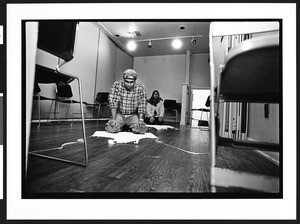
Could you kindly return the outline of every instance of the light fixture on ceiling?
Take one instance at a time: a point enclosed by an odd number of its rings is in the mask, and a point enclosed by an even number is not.
[[[176,39],[173,40],[172,43],[173,48],[177,49],[181,48],[182,44],[181,40],[180,40],[176,38]]]
[[[136,43],[133,41],[129,41],[127,45],[127,47],[130,51],[134,51],[136,48]]]
[[[141,42],[148,42],[147,46],[149,47],[147,48],[152,48],[153,45],[152,44],[153,41],[164,40],[173,40],[172,42],[172,46],[176,49],[180,49],[182,45],[182,43],[181,39],[190,38],[192,38],[191,43],[196,44],[196,40],[195,37],[202,37],[202,35],[195,35],[193,36],[184,36],[172,37],[156,38],[140,40],[137,40],[128,42],[127,47],[130,51],[134,51],[135,50],[137,46],[136,43]]]
[[[191,41],[191,43],[196,44],[196,42],[197,42],[195,38],[193,37]]]

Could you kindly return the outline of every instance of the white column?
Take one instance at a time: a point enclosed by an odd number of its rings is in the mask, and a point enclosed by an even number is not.
[[[191,55],[190,51],[187,51],[186,54],[186,71],[185,69],[186,73],[186,78],[185,80],[187,81],[185,81],[189,86],[190,82],[190,55]]]
[[[190,51],[187,51],[186,54],[186,61],[185,78],[186,82],[184,83],[182,83],[182,99],[181,112],[181,116],[180,125],[184,125],[187,123],[187,119],[189,112],[189,93],[190,75],[190,55],[191,55]]]
[[[186,83],[182,83],[182,97],[181,112],[181,116],[180,125],[185,125],[186,123],[186,114],[187,104],[187,100],[188,84]]]

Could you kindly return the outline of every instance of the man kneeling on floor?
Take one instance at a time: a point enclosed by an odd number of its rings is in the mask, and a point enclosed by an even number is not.
[[[143,119],[146,109],[146,101],[147,101],[145,88],[144,85],[136,82],[137,77],[137,73],[132,69],[127,69],[123,74],[123,80],[115,81],[110,90],[109,97],[109,106],[111,110],[111,117],[106,126],[106,130],[111,133],[116,133],[122,131],[127,127],[132,130],[133,133],[139,134],[143,134],[147,131],[147,127]]]

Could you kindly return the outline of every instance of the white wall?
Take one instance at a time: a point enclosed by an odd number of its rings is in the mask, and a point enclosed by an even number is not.
[[[138,74],[138,82],[144,83],[147,92],[147,96],[149,99],[152,93],[156,88],[160,93],[161,97],[164,99],[176,99],[178,103],[182,100],[181,96],[182,92],[182,83],[185,83],[186,55],[169,55],[165,56],[139,57],[134,58],[134,68]],[[190,85],[193,85],[194,88],[202,88],[206,89],[210,87],[209,64],[208,60],[209,56],[208,54],[197,54],[191,55],[190,76]]]
[[[193,88],[201,88],[205,89],[210,88],[210,77],[209,58],[209,54],[192,54],[191,56],[190,75],[190,81],[192,82],[189,84],[193,86]]]
[[[82,82],[83,100],[90,102],[94,96],[93,91],[91,91],[91,86],[94,87],[95,81],[95,75],[97,63],[96,56],[97,58],[98,34],[98,28],[92,24],[87,22],[79,23],[79,30],[77,42],[76,46],[75,55],[73,59],[65,65],[63,66],[61,70],[78,76]],[[74,99],[79,100],[79,95],[76,80],[71,83]]]
[[[100,39],[98,59],[98,63],[95,90],[95,94],[94,99],[96,96],[97,92],[109,92],[110,89],[114,81],[119,79],[122,75],[125,69],[132,68],[133,59],[121,50],[100,30]],[[110,116],[110,110],[108,106],[100,108],[100,117],[106,117],[106,118]],[[91,108],[86,108],[90,115],[92,112]]]
[[[117,49],[116,47],[110,39],[101,31],[100,32],[100,40],[99,51],[98,62],[97,75],[97,79],[95,91],[95,97],[97,92],[108,92],[115,79],[115,69],[116,65]]]
[[[178,101],[176,102],[181,102],[181,97],[182,83],[185,83],[185,55],[170,55],[166,56],[139,57],[134,58],[134,69],[138,74],[138,82],[144,83],[147,93],[147,97],[150,98],[153,91],[158,90],[160,94],[163,99],[174,99]]]
[[[133,67],[133,58],[128,55],[122,50],[118,48],[117,49],[117,57],[116,62],[115,77],[115,81],[122,79],[122,74],[123,74],[125,70],[134,68]]]

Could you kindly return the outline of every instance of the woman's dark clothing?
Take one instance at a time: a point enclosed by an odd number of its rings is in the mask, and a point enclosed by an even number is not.
[[[150,117],[145,117],[144,122],[147,124],[159,125],[163,125],[164,124],[164,120],[163,119],[160,123],[159,118],[160,117],[154,117],[155,121],[154,119],[154,122],[151,123],[150,121]]]

